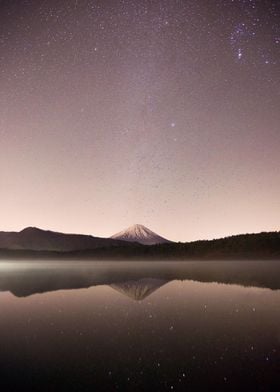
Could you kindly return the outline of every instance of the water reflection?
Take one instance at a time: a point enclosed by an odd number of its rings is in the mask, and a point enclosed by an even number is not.
[[[155,391],[238,390],[268,391],[279,390],[280,338],[279,324],[280,320],[280,269],[277,262],[219,263],[139,263],[131,265],[130,263],[58,264],[35,266],[31,264],[1,264],[0,269],[0,348],[0,376],[4,390],[10,391],[27,389],[45,391],[65,390],[76,391]]]
[[[167,281],[151,278],[144,279],[140,279],[137,281],[128,281],[114,284],[110,284],[110,287],[125,295],[129,298],[139,301],[143,300],[154,292],[162,286],[167,283]]]
[[[63,289],[70,289],[85,288],[100,285],[108,285],[120,291],[129,291],[129,286],[133,280],[134,290],[139,291],[131,296],[136,299],[137,295],[145,297],[164,284],[173,280],[193,280],[203,282],[214,282],[247,286],[269,288],[273,290],[280,290],[280,262],[274,261],[263,261],[209,262],[202,261],[200,262],[111,262],[42,263],[0,263],[0,291],[9,291],[19,297]],[[144,287],[141,286],[144,281]]]

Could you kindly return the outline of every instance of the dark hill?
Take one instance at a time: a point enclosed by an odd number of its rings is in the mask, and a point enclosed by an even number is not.
[[[0,249],[19,250],[49,251],[68,252],[79,250],[79,251],[96,249],[101,247],[128,246],[129,244],[124,241],[104,238],[94,237],[89,235],[69,234],[60,233],[47,230],[39,229],[35,227],[29,227],[19,232],[0,232]]]

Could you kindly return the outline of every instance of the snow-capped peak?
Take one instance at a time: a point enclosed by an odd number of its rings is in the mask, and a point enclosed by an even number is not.
[[[119,239],[131,242],[137,242],[146,245],[152,245],[162,243],[171,242],[166,239],[160,236],[141,224],[134,224],[134,225],[112,236],[111,238],[115,239]]]

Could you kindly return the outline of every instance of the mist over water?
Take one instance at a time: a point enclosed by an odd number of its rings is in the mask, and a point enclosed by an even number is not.
[[[45,391],[66,389],[76,391],[137,391],[152,390],[156,391],[217,390],[279,390],[280,336],[279,328],[280,316],[280,262],[213,262],[132,262],[20,263],[0,263],[0,306],[2,315],[0,319],[0,375],[5,391],[25,389]]]

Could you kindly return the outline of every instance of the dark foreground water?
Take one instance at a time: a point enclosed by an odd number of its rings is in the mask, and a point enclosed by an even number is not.
[[[210,262],[160,263],[136,262],[50,263],[0,263],[0,375],[1,389],[8,392],[25,390],[38,391],[200,391],[215,390],[280,391],[280,262]]]

